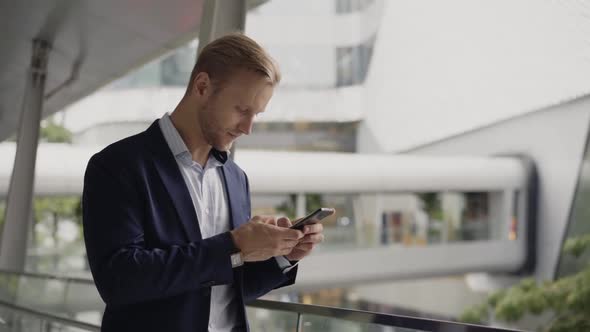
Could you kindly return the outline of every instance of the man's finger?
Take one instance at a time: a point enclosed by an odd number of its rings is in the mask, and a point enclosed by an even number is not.
[[[293,250],[297,250],[307,252],[312,250],[314,246],[314,244],[312,243],[304,243],[302,242],[298,244]]]
[[[314,224],[306,225],[304,228],[304,232],[305,234],[320,233],[323,231],[323,225],[320,223],[316,223]]]
[[[299,242],[302,243],[315,243],[313,244],[321,243],[324,239],[324,235],[320,233],[315,233],[313,234],[304,235],[306,236]]]
[[[285,256],[291,253],[294,249],[295,248],[286,248],[281,250],[280,251],[280,255]]]
[[[292,229],[288,228],[279,228],[281,229],[277,230],[281,232],[281,238],[285,240],[298,240],[304,237],[304,233],[299,230]]]
[[[299,241],[297,240],[283,240],[280,246],[282,248],[280,249],[292,248],[296,247],[299,243]]]
[[[289,219],[290,218],[282,217],[277,220],[277,224],[278,226],[288,228],[292,226],[292,224]]]

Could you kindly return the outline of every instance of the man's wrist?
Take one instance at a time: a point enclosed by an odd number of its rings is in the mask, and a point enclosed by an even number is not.
[[[234,250],[237,252],[241,250],[241,249],[239,245],[239,235],[236,230],[233,230],[229,232],[234,246]]]

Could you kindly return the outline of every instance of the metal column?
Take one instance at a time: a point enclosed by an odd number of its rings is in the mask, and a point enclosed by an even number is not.
[[[210,42],[222,36],[232,32],[243,32],[245,28],[246,0],[206,0],[204,6],[199,36],[198,54],[200,53],[203,47]]]
[[[6,216],[0,244],[0,268],[18,271],[23,271],[26,255],[28,228],[30,223],[36,159],[44,95],[48,55],[51,49],[51,44],[43,40],[35,39],[33,42],[31,62],[26,83],[17,141],[17,147],[12,175],[7,200]]]
[[[297,195],[296,202],[295,213],[295,218],[303,217],[303,216],[307,215],[306,197],[306,193],[298,193]]]

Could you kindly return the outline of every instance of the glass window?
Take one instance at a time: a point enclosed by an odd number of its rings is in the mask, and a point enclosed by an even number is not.
[[[339,20],[339,14],[361,10],[375,1],[314,1],[310,8],[306,8],[307,1],[296,3],[298,8],[293,8],[288,1],[272,0],[247,13],[245,32],[263,45],[280,65],[283,77],[280,87],[286,89],[300,89],[311,90],[320,94],[329,92],[320,90],[359,84],[363,82],[369,67],[376,31],[370,31],[368,40],[359,40],[351,34],[346,20]],[[285,36],[274,35],[268,32],[273,30],[278,21]],[[377,13],[362,13],[362,19],[378,20]],[[304,15],[297,15],[303,11],[306,10]],[[282,98],[277,94],[274,98]]]
[[[571,210],[568,227],[562,247],[563,248],[557,269],[556,277],[559,278],[576,273],[590,266],[590,146],[587,142],[584,158],[581,167],[574,201]]]
[[[166,86],[175,86],[186,87],[190,78],[190,76],[196,60],[197,46],[197,41],[195,40],[188,45],[177,50],[162,60],[160,69],[161,79],[161,85]]]
[[[254,194],[252,198],[253,206],[253,215],[266,215],[287,216],[292,220],[301,217],[296,211],[303,211],[310,213],[321,207],[332,207],[336,209],[335,214],[323,220],[325,240],[317,250],[324,251],[385,246],[423,246],[457,242],[516,239],[512,236],[514,215],[505,212],[518,210],[505,206],[506,202],[514,202],[505,198],[505,192],[435,192],[431,193],[347,193],[339,194],[317,193],[305,193],[305,206],[297,206],[303,202],[297,199],[298,194]]]
[[[337,82],[336,83],[337,86],[344,86],[357,85],[363,83],[367,74],[372,54],[375,37],[373,37],[359,45],[348,47],[340,47],[336,49]]]
[[[183,46],[145,65],[108,85],[106,89],[122,90],[127,89],[168,86],[177,86],[186,87],[196,60],[196,54],[199,41],[195,39]]]
[[[346,14],[354,12],[363,10],[373,3],[376,0],[336,0],[336,13],[341,14]]]
[[[251,331],[296,331],[297,323],[297,313],[284,311],[263,309],[262,308],[246,307],[249,326]]]
[[[275,122],[260,122],[254,124],[253,134],[241,137],[237,145],[239,149],[273,150],[292,151],[323,151],[356,152],[356,142],[357,122],[337,123],[333,122],[327,123],[297,122],[299,123]]]
[[[104,88],[110,91],[110,89],[117,90],[135,88],[143,88],[160,86],[160,70],[161,68],[159,59],[147,64],[136,70],[113,82]]]

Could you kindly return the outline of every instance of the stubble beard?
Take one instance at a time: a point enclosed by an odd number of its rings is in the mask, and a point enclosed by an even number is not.
[[[218,129],[212,115],[212,111],[209,107],[207,104],[200,114],[199,122],[201,130],[203,137],[207,144],[219,151],[229,151],[233,144],[233,140],[226,144],[221,140],[217,140],[218,134],[217,136],[218,131],[222,137],[227,134],[222,129]]]

